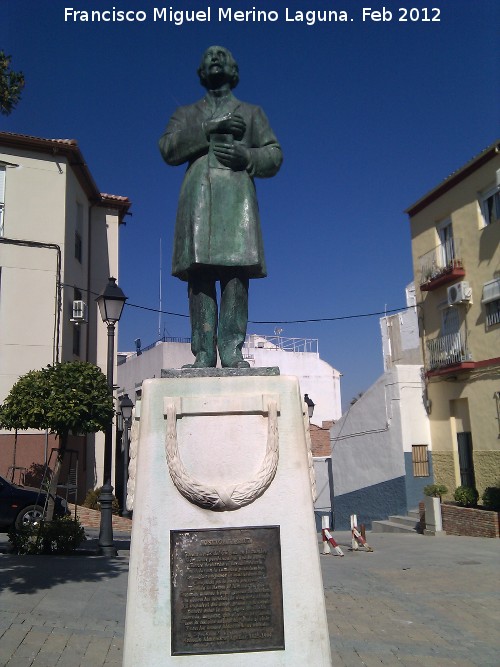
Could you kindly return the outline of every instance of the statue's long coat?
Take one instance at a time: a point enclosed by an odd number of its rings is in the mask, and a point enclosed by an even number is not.
[[[240,267],[251,278],[266,277],[266,270],[258,207],[253,177],[271,177],[278,171],[282,161],[281,149],[264,113],[260,107],[241,102],[230,93],[217,108],[209,95],[195,104],[178,108],[172,117],[160,142],[160,150],[166,162],[171,165],[188,164],[179,199],[176,223],[171,274],[188,281],[188,272],[193,269],[207,267]],[[213,118],[218,118],[230,112],[242,115],[247,125],[241,143],[249,149],[252,161],[247,170],[233,171],[220,164],[211,151],[202,123]]]

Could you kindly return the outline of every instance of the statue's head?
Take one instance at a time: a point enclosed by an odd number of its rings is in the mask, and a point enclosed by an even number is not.
[[[207,48],[202,57],[198,72],[201,84],[208,89],[219,88],[223,83],[228,83],[231,89],[235,88],[239,81],[239,71],[238,66],[230,51],[224,47],[215,45]]]

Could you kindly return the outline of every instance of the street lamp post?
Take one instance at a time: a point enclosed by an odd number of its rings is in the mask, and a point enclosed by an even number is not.
[[[110,420],[105,431],[103,484],[99,501],[101,505],[101,516],[99,536],[99,547],[102,554],[106,556],[116,556],[117,552],[114,546],[113,539],[112,514],[113,488],[111,484],[112,456],[112,420]],[[110,277],[108,283],[103,291],[96,299],[103,322],[107,324],[108,341],[107,352],[107,380],[110,394],[113,395],[114,346],[115,326],[119,320],[127,297],[116,283],[116,279]]]
[[[129,459],[129,437],[132,417],[132,413],[134,405],[128,394],[124,394],[120,400],[120,408],[123,421],[123,430],[122,434],[123,442],[123,488],[122,511],[122,517],[129,517],[130,513],[127,508],[126,504],[127,498],[128,467]]]
[[[308,408],[308,416],[310,420],[313,416],[315,404],[309,396],[310,395],[306,394],[304,396],[304,401],[306,404]]]

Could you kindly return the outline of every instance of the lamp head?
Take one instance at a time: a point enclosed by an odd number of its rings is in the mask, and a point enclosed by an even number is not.
[[[116,278],[110,277],[106,286],[102,293],[98,296],[96,300],[98,304],[102,320],[109,324],[113,324],[119,321],[125,302],[127,298],[121,289],[116,283]]]
[[[127,421],[132,417],[132,413],[134,406],[133,401],[129,398],[128,394],[124,394],[120,399],[120,409],[124,420]]]

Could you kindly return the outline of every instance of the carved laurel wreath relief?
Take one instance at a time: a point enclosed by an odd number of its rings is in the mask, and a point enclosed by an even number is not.
[[[171,479],[179,492],[189,501],[205,509],[209,509],[213,511],[229,511],[236,510],[251,503],[264,493],[271,483],[276,473],[279,455],[278,414],[278,398],[273,396],[250,397],[254,405],[257,397],[261,404],[263,413],[267,414],[268,422],[266,451],[258,471],[254,477],[244,482],[228,487],[218,487],[206,485],[193,477],[185,467],[179,453],[177,433],[177,418],[179,416],[180,398],[164,398],[164,409],[166,420],[165,454]],[[215,405],[208,409],[207,414],[214,414],[227,412],[227,402],[230,398],[220,396]],[[247,410],[239,410],[243,413],[255,412],[255,407],[249,404]],[[184,401],[182,401],[182,413],[187,414],[184,408]],[[225,404],[226,410],[221,409]]]

